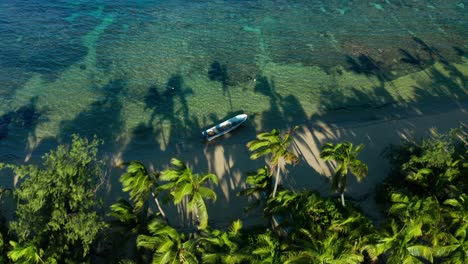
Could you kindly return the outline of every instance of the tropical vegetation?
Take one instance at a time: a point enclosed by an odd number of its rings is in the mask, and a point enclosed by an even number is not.
[[[368,172],[368,168],[366,164],[360,160],[357,159],[357,156],[365,145],[361,144],[354,148],[351,142],[336,143],[338,144],[331,143],[327,143],[322,147],[322,151],[320,155],[321,158],[326,161],[334,161],[338,163],[335,173],[332,178],[332,183],[331,187],[332,191],[339,191],[341,195],[341,199],[343,207],[345,206],[344,194],[347,183],[347,177],[349,173],[355,176],[358,182],[362,181],[364,177],[366,177]]]
[[[41,165],[28,165],[0,164],[0,175],[14,176],[18,179],[14,189],[0,188],[0,202],[14,201],[14,215],[8,216],[8,209],[0,209],[0,263],[268,263],[468,263],[468,130],[462,126],[444,134],[435,133],[428,138],[398,146],[389,146],[384,154],[391,164],[390,174],[376,189],[375,196],[382,218],[374,219],[362,212],[357,201],[348,196],[345,207],[345,195],[349,176],[354,176],[358,182],[367,175],[368,169],[364,160],[359,160],[358,155],[364,146],[349,142],[323,143],[321,157],[325,162],[330,161],[334,165],[330,185],[332,192],[338,191],[340,197],[331,196],[323,197],[313,190],[294,191],[281,184],[281,167],[287,164],[296,164],[301,158],[290,148],[294,142],[294,129],[261,133],[247,144],[252,159],[265,158],[266,163],[253,172],[246,172],[246,188],[239,194],[249,197],[250,204],[247,211],[254,208],[261,211],[270,224],[244,227],[242,221],[236,220],[228,226],[221,227],[209,221],[210,209],[208,203],[217,202],[214,188],[219,182],[215,174],[194,172],[188,164],[176,158],[171,159],[169,166],[156,171],[139,160],[121,164],[123,172],[119,179],[125,196],[104,207],[100,200],[102,188],[106,178],[97,149],[102,142],[97,139],[88,140],[74,135],[70,144],[61,145],[44,156]],[[297,178],[308,175],[292,175]]]

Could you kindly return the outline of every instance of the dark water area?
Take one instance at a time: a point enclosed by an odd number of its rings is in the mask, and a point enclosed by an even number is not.
[[[68,140],[72,132],[87,136],[95,135],[117,146],[132,141],[153,142],[158,150],[199,138],[200,130],[236,113],[248,113],[251,117],[251,126],[255,131],[304,123],[324,113],[353,108],[364,109],[389,105],[408,105],[432,100],[466,101],[466,84],[468,41],[468,3],[459,0],[435,1],[384,0],[366,1],[333,1],[229,0],[205,1],[171,0],[149,1],[18,1],[0,0],[0,154],[7,160],[43,152],[50,146]]]

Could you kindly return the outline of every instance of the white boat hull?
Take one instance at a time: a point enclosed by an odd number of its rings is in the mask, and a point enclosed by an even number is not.
[[[221,123],[203,131],[202,130],[202,135],[209,141],[226,134],[230,132],[238,127],[244,122],[248,119],[246,114],[240,114],[236,116],[222,122]]]

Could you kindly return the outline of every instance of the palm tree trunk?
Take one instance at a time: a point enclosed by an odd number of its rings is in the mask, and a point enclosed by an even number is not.
[[[341,194],[341,196],[342,206],[345,207],[344,193],[343,191]]]
[[[275,197],[277,189],[279,182],[280,165],[278,163],[277,168],[277,170],[275,182],[273,191],[272,196],[273,197]]]
[[[169,224],[169,222],[166,215],[163,210],[159,202],[159,201],[154,192],[151,192],[153,198],[156,204],[158,209],[162,216],[165,221]]]

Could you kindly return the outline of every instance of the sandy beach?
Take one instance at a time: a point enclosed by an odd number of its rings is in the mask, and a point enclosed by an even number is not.
[[[419,105],[413,103],[411,107],[391,106],[363,109],[345,109],[320,116],[313,116],[307,123],[301,124],[295,135],[292,147],[300,158],[300,162],[295,166],[288,166],[282,173],[282,183],[286,188],[294,190],[315,190],[326,196],[331,195],[329,179],[333,172],[333,165],[322,161],[319,157],[321,146],[327,142],[349,141],[355,144],[365,144],[359,158],[369,166],[369,174],[361,183],[357,183],[353,177],[349,178],[346,193],[347,198],[358,199],[365,214],[377,221],[381,218],[376,209],[373,195],[375,186],[387,176],[390,164],[382,155],[382,151],[391,144],[400,144],[430,135],[434,131],[445,132],[452,128],[468,123],[468,100],[444,100]],[[252,114],[248,121],[239,128],[229,134],[210,142],[203,141],[200,136],[169,144],[163,149],[157,147],[153,137],[141,137],[130,142],[117,142],[104,144],[101,150],[102,157],[106,160],[107,180],[103,190],[104,204],[109,205],[121,197],[128,197],[121,190],[121,185],[118,180],[124,170],[115,166],[124,161],[139,160],[148,166],[150,170],[162,170],[168,167],[171,158],[175,157],[185,162],[192,168],[194,173],[215,173],[219,179],[219,186],[212,186],[219,197],[215,203],[208,202],[210,226],[224,228],[237,219],[242,219],[245,226],[262,223],[262,210],[253,211],[247,214],[243,210],[248,204],[248,199],[237,194],[246,187],[245,182],[248,173],[256,170],[265,164],[264,159],[250,160],[246,143],[255,138],[256,134],[262,132],[256,130],[258,118]],[[5,153],[0,154],[4,162],[23,163],[38,163],[42,154],[55,147],[56,141],[43,141],[32,153],[18,145],[7,148]],[[170,218],[177,219],[181,226],[186,216],[183,209],[167,204],[164,207]],[[8,177],[1,177],[1,186],[12,187],[15,181]],[[282,130],[288,127],[277,127]]]
[[[461,124],[467,124],[468,118],[467,108],[468,102],[453,101],[448,103],[444,101],[402,109],[387,107],[379,109],[362,110],[352,109],[333,113],[313,119],[306,124],[301,125],[294,138],[293,148],[300,158],[299,164],[295,166],[287,166],[283,173],[282,184],[287,188],[295,190],[309,189],[318,191],[325,196],[331,195],[329,179],[333,172],[333,165],[322,161],[319,157],[321,146],[326,142],[349,141],[357,145],[363,143],[365,147],[359,157],[369,166],[369,175],[359,184],[352,177],[348,180],[347,197],[361,200],[360,205],[368,216],[377,221],[381,217],[376,210],[373,194],[375,186],[387,176],[390,164],[382,155],[382,151],[391,144],[399,144],[427,136],[435,131],[444,132]],[[125,152],[113,154],[113,165],[122,161],[141,160],[153,170],[163,170],[169,163],[170,158],[176,157],[184,161],[197,173],[215,173],[219,179],[219,186],[213,186],[219,196],[216,203],[208,202],[210,224],[215,227],[224,227],[236,219],[243,219],[245,226],[262,222],[261,211],[245,214],[242,209],[248,205],[247,198],[236,195],[245,187],[246,174],[263,166],[264,160],[250,160],[248,150],[245,145],[250,140],[260,131],[255,131],[255,116],[246,125],[227,135],[211,142],[183,142],[167,148],[163,153],[148,149],[144,143],[127,145]],[[114,167],[109,173],[110,179],[107,189],[107,203],[122,195],[118,178],[122,171]],[[182,208],[171,210],[174,206],[166,205],[171,217],[185,218]]]

